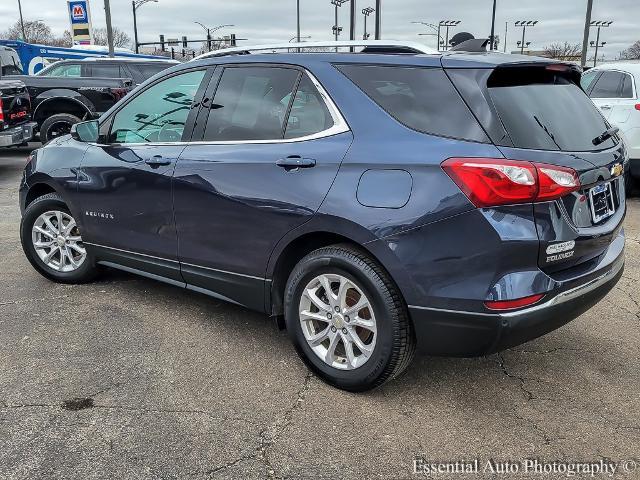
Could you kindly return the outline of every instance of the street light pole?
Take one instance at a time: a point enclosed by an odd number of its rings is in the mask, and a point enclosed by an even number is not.
[[[586,64],[587,58],[587,52],[589,41],[589,37],[590,31],[592,10],[593,4],[593,0],[587,0],[587,6],[585,22],[582,50],[581,61],[581,65],[583,68]]]
[[[150,2],[158,2],[158,0],[132,0],[134,31],[135,53],[139,53],[139,46],[137,26],[137,9],[143,5]]]
[[[606,42],[600,42],[601,27],[608,27],[614,22],[610,21],[590,21],[589,27],[593,26],[597,27],[597,36],[595,45],[593,41],[590,42],[590,46],[595,47],[594,67],[597,65],[598,53],[599,48],[606,46]]]
[[[367,41],[370,36],[370,35],[367,31],[367,20],[369,15],[375,11],[376,10],[371,7],[367,7],[362,10],[362,14],[364,15],[364,29],[363,40]]]
[[[19,12],[21,29],[24,42],[28,42],[26,35],[24,24],[22,11],[21,4],[21,0],[18,0]]]
[[[496,14],[497,0],[493,0],[493,7],[492,20],[491,29],[490,50],[494,50],[495,44],[495,26]]]
[[[449,49],[449,28],[454,27],[460,24],[462,22],[459,20],[441,20],[438,25],[438,37],[440,40],[440,27],[446,27],[445,34],[445,41],[443,47],[444,51]]]
[[[420,35],[424,35],[437,36],[437,40],[436,42],[437,44],[436,49],[439,50],[441,43],[442,40],[440,36],[440,24],[437,25],[437,26],[431,23],[419,21],[414,21],[410,23],[416,24],[420,24],[432,29],[434,31],[438,33],[430,34],[418,34]]]
[[[526,43],[525,44],[525,40],[526,28],[535,26],[538,22],[539,21],[524,20],[526,21],[516,21],[515,24],[516,27],[522,27],[523,30],[522,35],[522,39],[520,43],[521,54],[523,55],[525,46],[527,46],[532,42]]]

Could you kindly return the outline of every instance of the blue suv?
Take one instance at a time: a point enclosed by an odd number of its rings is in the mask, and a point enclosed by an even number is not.
[[[275,52],[241,47],[173,67],[144,83],[99,119],[79,124],[67,135],[32,153],[20,187],[21,239],[26,257],[43,276],[58,282],[77,283],[91,281],[103,266],[122,269],[266,313],[286,328],[300,356],[315,373],[334,386],[355,392],[373,388],[399,375],[409,364],[417,347],[433,355],[478,356],[506,349],[547,333],[572,320],[602,299],[622,275],[624,262],[624,172],[629,159],[622,141],[580,88],[580,67],[552,60],[492,53],[434,52],[380,41],[358,52]]]

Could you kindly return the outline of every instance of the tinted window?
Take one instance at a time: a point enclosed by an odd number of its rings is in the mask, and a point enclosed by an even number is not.
[[[608,129],[606,122],[591,101],[577,85],[561,78],[555,78],[554,83],[544,84],[545,83],[495,87],[489,88],[490,95],[507,132],[516,147],[534,149],[574,151],[586,151],[595,150],[592,140]],[[611,139],[596,147],[600,149],[609,148],[616,143]]]
[[[91,76],[94,77],[120,78],[121,77],[119,65],[109,64],[93,64],[91,67]]]
[[[115,116],[111,129],[110,142],[115,143],[175,142],[181,141],[186,121],[199,86],[206,72],[201,70],[173,76],[152,86],[126,104]]]
[[[54,66],[43,75],[50,76],[81,77],[81,64],[64,64],[62,65]]]
[[[423,132],[450,137],[486,142],[488,139],[442,69],[436,68],[418,68],[377,66],[343,65],[338,68],[384,110],[407,127]]]
[[[22,75],[23,73],[22,71],[18,66],[14,65],[3,65],[2,68],[2,75]]]
[[[163,70],[173,65],[160,62],[156,63],[158,64],[145,64],[129,65],[130,69],[140,74],[140,78],[145,80],[153,76]]]
[[[282,68],[243,67],[239,68],[225,68],[214,97],[209,114],[205,132],[205,141],[230,141],[282,139],[284,122],[292,94],[299,75],[297,70]]]
[[[605,71],[599,78],[590,94],[590,98],[619,98],[621,85],[623,78],[623,74],[619,72]]]
[[[333,124],[333,120],[322,97],[308,76],[306,74],[302,79],[300,83],[294,99],[288,119],[285,134],[285,138],[294,138],[308,136],[329,129]],[[283,98],[283,105],[288,106],[290,96]]]
[[[626,99],[630,98],[634,98],[633,89],[633,84],[631,75],[628,74],[624,74],[621,91],[621,97]]]

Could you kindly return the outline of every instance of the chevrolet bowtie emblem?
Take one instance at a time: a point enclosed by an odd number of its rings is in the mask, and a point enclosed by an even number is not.
[[[623,168],[622,164],[619,163],[614,165],[611,168],[611,175],[612,177],[616,177],[620,176],[623,172]]]

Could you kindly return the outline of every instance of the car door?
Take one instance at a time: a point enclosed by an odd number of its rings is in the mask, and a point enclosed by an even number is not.
[[[93,144],[89,146],[78,172],[79,183],[78,187],[79,203],[83,207],[82,230],[86,243],[101,251],[101,257],[113,257],[115,262],[181,281],[177,259],[177,241],[173,213],[171,180],[178,157],[184,148],[183,137],[190,137],[195,110],[194,105],[201,84],[206,84],[207,69],[195,69],[176,73],[158,81],[127,101],[100,126],[105,138],[104,144]]]
[[[319,207],[334,180],[341,162],[352,141],[352,135],[340,113],[317,81],[307,72],[291,66],[263,65],[233,65],[218,69],[203,102],[212,99],[198,117],[195,140],[180,155],[174,178],[174,208],[179,241],[178,251],[183,277],[190,287],[259,310],[264,309],[265,272],[268,259],[276,244],[286,233],[309,220]]]
[[[624,76],[622,72],[608,70],[604,70],[601,74],[595,81],[589,92],[590,97],[594,103],[600,110],[607,120],[611,120],[612,112],[620,98]]]

